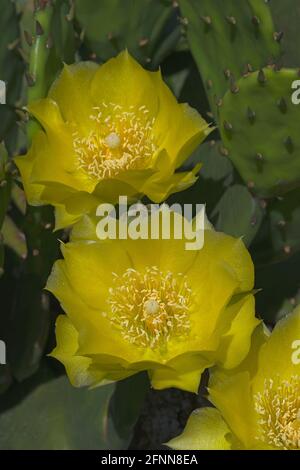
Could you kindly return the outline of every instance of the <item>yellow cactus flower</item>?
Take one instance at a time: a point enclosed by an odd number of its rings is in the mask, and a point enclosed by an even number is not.
[[[168,445],[175,449],[210,449],[283,450],[300,450],[300,306],[292,314],[279,321],[272,333],[263,332],[262,326],[258,327],[253,336],[253,343],[248,356],[239,367],[234,370],[228,371],[215,370],[212,374],[209,385],[209,398],[216,408],[203,408],[195,411],[190,417],[183,434],[170,441]]]
[[[69,66],[65,65],[61,74],[53,84],[46,98],[29,104],[28,110],[40,123],[43,129],[36,134],[27,155],[17,157],[15,161],[20,170],[29,204],[36,205],[50,203],[56,207],[56,228],[69,225],[77,221],[83,213],[90,213],[102,202],[116,203],[120,194],[135,200],[144,195],[155,202],[162,202],[172,193],[184,190],[196,181],[199,164],[191,172],[175,172],[192,152],[204,139],[211,130],[196,110],[185,104],[179,104],[163,80],[160,72],[147,72],[125,51],[101,66],[86,61]]]
[[[58,298],[67,315],[59,315],[56,326],[57,345],[51,355],[64,364],[71,383],[76,386],[92,386],[122,379],[141,371],[147,371],[153,387],[159,389],[171,387],[197,392],[201,375],[204,369],[217,363],[226,368],[235,367],[248,353],[251,342],[251,334],[259,322],[255,317],[254,297],[252,293],[254,278],[252,260],[242,241],[210,229],[204,229],[204,247],[197,251],[185,251],[185,238],[180,240],[171,235],[171,239],[106,240],[100,241],[96,236],[96,225],[90,217],[86,216],[73,228],[71,242],[61,246],[64,259],[56,262],[46,287]],[[182,215],[172,213],[180,224],[183,220]]]

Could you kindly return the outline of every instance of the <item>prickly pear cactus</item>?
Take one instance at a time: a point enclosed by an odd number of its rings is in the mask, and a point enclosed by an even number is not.
[[[182,22],[186,25],[188,41],[206,88],[213,113],[220,103],[224,94],[229,87],[234,88],[236,79],[249,71],[256,70],[276,60],[280,52],[279,42],[280,38],[275,31],[268,5],[262,0],[245,0],[241,1],[231,0],[200,0],[180,0],[179,4],[183,18]]]
[[[13,123],[16,119],[15,107],[18,106],[22,82],[22,76],[24,65],[22,58],[19,51],[20,30],[16,8],[13,2],[6,0],[0,0],[0,6],[1,10],[0,21],[1,38],[0,45],[0,80],[4,81],[6,86],[6,103],[0,105],[0,142],[4,139],[8,147],[13,148],[13,143],[16,137],[16,130]]]
[[[235,89],[227,92],[219,109],[220,130],[223,142],[230,158],[250,188],[261,195],[266,196],[279,195],[295,187],[300,184],[300,137],[299,133],[300,107],[291,103],[292,83],[299,78],[297,71],[292,69],[283,69],[275,72],[272,68],[266,68],[243,77],[235,83]]]
[[[187,162],[184,167],[188,169],[200,162],[204,165],[199,180],[190,188],[180,195],[171,196],[169,203],[184,201],[186,203],[206,203],[206,212],[210,220],[218,230],[223,231],[235,237],[242,237],[244,242],[247,246],[251,244],[259,229],[264,216],[264,206],[258,198],[254,196],[246,186],[241,184],[230,160],[223,155],[224,150],[221,142],[217,142],[213,140],[203,144],[199,148]]]
[[[280,198],[276,199],[270,203],[267,219],[270,225],[270,233],[273,255],[275,259],[281,259],[291,255],[300,250],[300,203],[300,192],[298,188],[296,190],[292,191]]]
[[[280,60],[280,64],[285,67],[300,67],[300,61],[299,53],[300,45],[299,24],[300,20],[300,4],[298,0],[273,0],[269,2],[271,11],[273,17],[276,30],[279,32],[281,38],[282,54]]]
[[[102,0],[98,2],[91,0],[75,0],[74,7],[74,13],[77,21],[81,28],[81,34],[84,44],[88,49],[91,57],[96,57],[103,62],[125,48],[145,66],[150,69],[157,68],[163,58],[170,53],[180,38],[180,29],[176,22],[175,10],[169,0],[145,0],[141,1],[131,0]]]
[[[52,82],[61,69],[64,63],[71,63],[74,61],[75,49],[75,39],[72,22],[68,15],[70,7],[66,0],[59,0],[55,2],[37,2],[35,8],[32,20],[28,25],[30,30],[24,30],[24,37],[27,44],[29,57],[27,70],[25,74],[28,86],[27,99],[28,103],[45,96]],[[35,131],[39,127],[35,121],[31,121],[27,127],[27,134],[31,138]]]

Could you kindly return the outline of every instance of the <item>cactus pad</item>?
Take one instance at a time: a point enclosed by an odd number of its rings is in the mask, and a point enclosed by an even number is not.
[[[268,219],[270,226],[270,231],[273,256],[277,259],[285,258],[287,256],[291,255],[300,250],[300,208],[299,204],[300,196],[300,191],[298,188],[278,200],[273,201],[269,208]]]
[[[182,14],[186,17],[188,38],[191,49],[205,85],[213,112],[229,86],[233,78],[238,79],[245,71],[256,70],[274,61],[280,52],[280,46],[277,42],[269,6],[262,0],[245,0],[241,1],[233,0],[213,0],[180,0],[179,4]]]
[[[272,0],[270,3],[270,7],[276,30],[282,37],[281,43],[283,56],[280,61],[281,65],[285,67],[300,67],[300,61],[299,53],[300,43],[299,26],[300,18],[300,5],[299,0]]]
[[[268,68],[250,74],[236,82],[234,92],[229,90],[224,97],[222,105],[219,109],[219,120],[223,143],[230,158],[250,188],[260,195],[267,197],[275,195],[279,195],[296,187],[300,184],[300,136],[299,132],[300,112],[300,107],[292,103],[292,83],[299,78],[297,70],[287,69],[278,71]]]
[[[161,61],[173,48],[180,38],[180,29],[176,22],[175,10],[170,2],[158,0],[145,0],[141,1],[125,0],[103,0],[96,2],[92,0],[75,0],[75,17],[82,30],[82,34],[86,48],[101,61],[107,60],[125,48],[144,66],[151,69],[157,68]]]

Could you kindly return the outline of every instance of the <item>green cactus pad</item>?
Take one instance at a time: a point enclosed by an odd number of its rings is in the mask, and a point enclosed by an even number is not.
[[[161,61],[173,48],[180,38],[180,28],[176,21],[176,14],[171,2],[158,0],[103,0],[96,2],[92,0],[75,0],[75,17],[82,30],[84,44],[93,56],[94,53],[100,61],[105,61],[114,56],[123,49],[128,48],[129,52],[144,66],[151,69],[157,68]]]
[[[296,187],[300,184],[300,135],[299,131],[300,115],[300,106],[292,103],[292,83],[300,78],[295,70],[287,69],[278,71],[268,68],[250,74],[236,82],[236,88],[234,93],[229,90],[224,97],[222,105],[219,109],[220,130],[224,146],[227,150],[228,155],[247,184],[255,192],[265,197],[279,195]]]
[[[293,254],[297,251],[300,251],[300,208],[299,204],[300,198],[300,191],[298,188],[278,200],[273,201],[269,208],[268,215],[268,221],[270,225],[270,232],[273,255],[276,259],[286,258],[288,256]]]
[[[7,0],[0,0],[0,10],[1,8],[0,23],[1,38],[0,45],[0,79],[6,83],[6,104],[0,104],[0,141],[4,140],[8,151],[11,152],[15,150],[16,133],[17,133],[15,124],[16,118],[16,114],[14,108],[20,98],[22,83],[22,76],[24,65],[20,54],[18,50],[20,36],[20,32],[16,7],[15,3]]]
[[[241,1],[233,0],[180,0],[179,4],[183,15],[187,20],[187,33],[190,46],[204,82],[210,101],[212,111],[216,112],[216,106],[232,83],[233,78],[237,80],[245,71],[258,69],[274,61],[280,52],[280,47],[274,36],[274,27],[268,5],[262,0],[245,0]]]
[[[216,229],[224,232],[235,237],[241,237],[246,246],[249,246],[259,230],[264,215],[264,211],[260,205],[258,200],[252,196],[248,189],[244,186],[239,184],[235,184],[227,189],[213,211],[211,217],[211,219]]]
[[[281,43],[283,56],[280,61],[281,65],[285,67],[300,67],[300,57],[299,53],[300,43],[299,27],[300,19],[300,5],[299,0],[272,0],[270,3],[270,7],[276,30],[282,38]]]

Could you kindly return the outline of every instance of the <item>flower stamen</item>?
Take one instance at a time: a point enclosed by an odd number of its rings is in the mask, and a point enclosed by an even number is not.
[[[185,337],[190,330],[189,308],[191,303],[191,290],[187,284],[186,278],[180,273],[175,275],[169,271],[165,273],[161,272],[156,266],[146,268],[145,272],[141,272],[128,268],[122,276],[114,275],[114,285],[110,290],[108,299],[109,311],[104,313],[115,327],[119,328],[123,337],[129,342],[138,346],[154,348],[158,347],[164,347],[171,337]]]
[[[150,119],[148,115],[150,113],[145,106],[136,107],[130,106],[128,111],[123,106],[112,103],[102,103],[101,106],[93,107],[93,112],[89,117],[93,122],[92,129],[88,135],[84,135],[76,128],[73,133],[73,145],[77,158],[78,168],[82,169],[92,178],[99,180],[116,176],[121,172],[131,169],[141,169],[146,167],[157,148],[152,135],[152,129],[154,122],[154,118]]]
[[[260,417],[259,424],[260,424],[261,434],[258,438],[270,445],[281,449],[292,450],[300,449],[300,376],[292,376],[290,381],[275,381],[271,379],[265,381],[264,389],[263,393],[259,393],[255,395],[255,407],[256,411]]]

